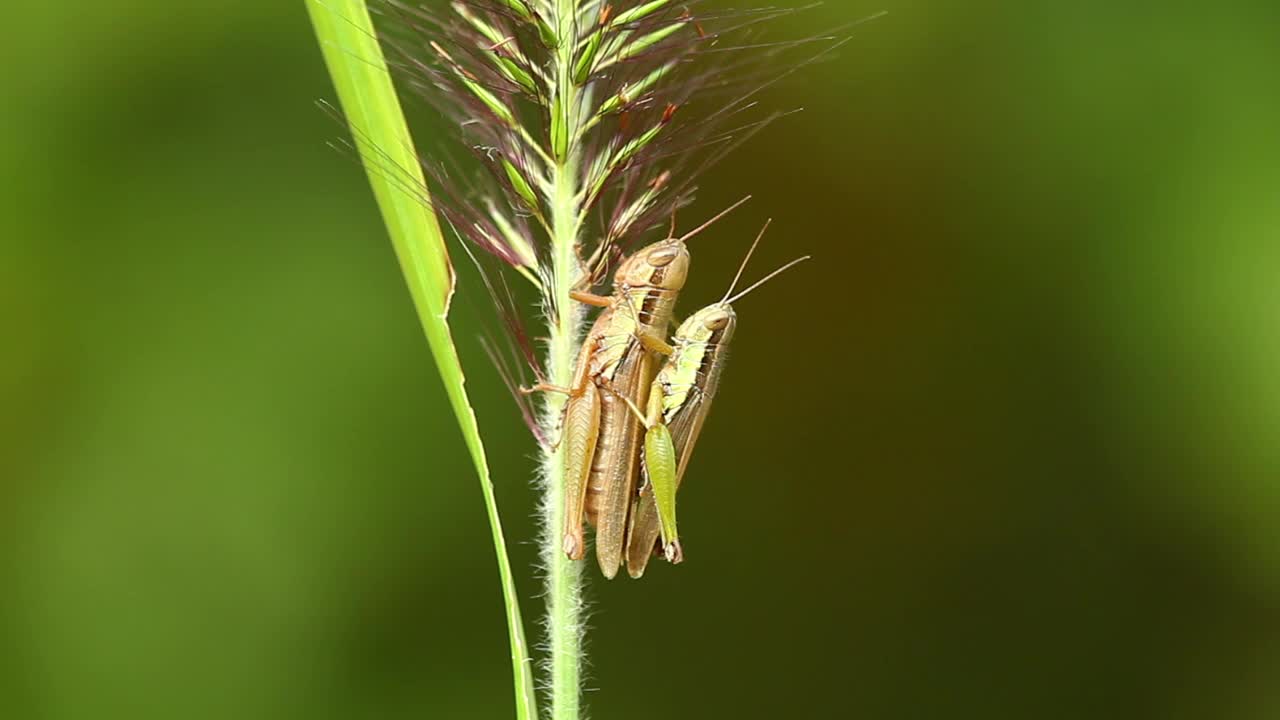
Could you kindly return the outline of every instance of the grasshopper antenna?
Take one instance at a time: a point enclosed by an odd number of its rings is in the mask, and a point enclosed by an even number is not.
[[[752,198],[752,195],[747,195],[712,218],[682,237],[678,238],[678,241],[684,242],[695,236]]]
[[[789,262],[766,276],[749,287],[740,293],[725,301],[726,304],[732,304],[783,272],[804,261],[811,259],[811,256],[803,256]]]
[[[732,295],[751,257],[759,243],[771,224],[773,218],[769,218],[760,231],[744,258],[729,288],[719,303],[724,304],[728,298]]]

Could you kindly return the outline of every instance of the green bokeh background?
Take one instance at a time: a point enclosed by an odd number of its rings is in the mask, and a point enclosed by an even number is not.
[[[807,34],[887,8],[832,60],[792,77],[764,98],[776,107],[804,106],[706,177],[696,216],[752,191],[757,198],[698,246],[686,309],[716,298],[757,226],[776,218],[756,270],[805,252],[818,259],[743,303],[735,355],[681,501],[687,564],[656,567],[643,582],[592,580],[590,715],[610,719],[673,717],[1275,718],[1280,715],[1280,194],[1279,4],[1131,8],[1111,3],[873,2],[835,2],[785,21],[787,34]],[[333,97],[301,2],[124,2],[24,4],[9,9],[0,85],[0,713],[4,718],[507,718],[513,704],[499,590],[479,493],[361,172],[324,144],[341,132],[312,102]],[[530,439],[472,338],[486,314],[484,293],[464,286],[455,314],[531,628],[537,616]]]

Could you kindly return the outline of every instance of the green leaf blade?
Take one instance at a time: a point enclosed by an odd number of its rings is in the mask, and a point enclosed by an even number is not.
[[[434,211],[406,192],[381,169],[391,163],[422,188],[426,187],[409,132],[364,0],[306,0],[309,13],[346,119],[355,131],[369,141],[358,143],[360,155],[451,405],[481,483],[502,582],[511,650],[517,720],[536,720],[537,714],[532,665],[488,466],[476,418],[465,389],[465,379],[446,318],[453,289],[453,275],[444,238]],[[375,149],[382,157],[370,156]]]

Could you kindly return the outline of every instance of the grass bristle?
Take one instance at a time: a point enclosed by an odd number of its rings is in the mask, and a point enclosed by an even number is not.
[[[540,258],[547,239],[540,211],[550,203],[550,167],[571,145],[582,150],[580,214],[585,221],[596,210],[604,220],[579,249],[580,256],[608,264],[617,254],[599,245],[627,247],[691,197],[694,181],[741,139],[769,121],[767,113],[745,122],[743,116],[759,110],[749,101],[760,89],[793,69],[833,40],[827,37],[773,43],[762,38],[762,25],[796,9],[710,10],[704,2],[679,3],[657,0],[630,3],[580,2],[573,30],[574,76],[586,100],[572,124],[556,99],[564,95],[549,67],[550,53],[538,24],[548,20],[554,3],[519,0],[456,0],[444,7],[382,0],[380,29],[392,63],[407,87],[453,121],[463,146],[474,149],[487,178],[456,172],[450,181],[463,187],[444,192],[457,226],[472,242],[510,264],[525,265]],[[533,216],[544,233],[519,233],[513,244],[480,219],[498,208],[508,217]],[[585,268],[592,277],[605,277],[608,267]],[[438,184],[445,181],[438,169],[429,173]],[[579,129],[573,137],[566,135],[570,123]]]

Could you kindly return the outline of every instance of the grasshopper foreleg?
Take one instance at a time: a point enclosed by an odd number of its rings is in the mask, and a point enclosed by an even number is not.
[[[644,347],[650,351],[668,357],[675,353],[675,349],[661,335],[649,330],[636,331],[635,336]]]
[[[551,392],[574,396],[579,394],[572,388],[546,383],[539,383],[530,387],[523,387],[519,388],[520,394],[528,395],[540,392]]]
[[[596,307],[612,307],[614,300],[612,297],[599,295],[579,290],[571,290],[568,295],[573,299],[584,304]]]

